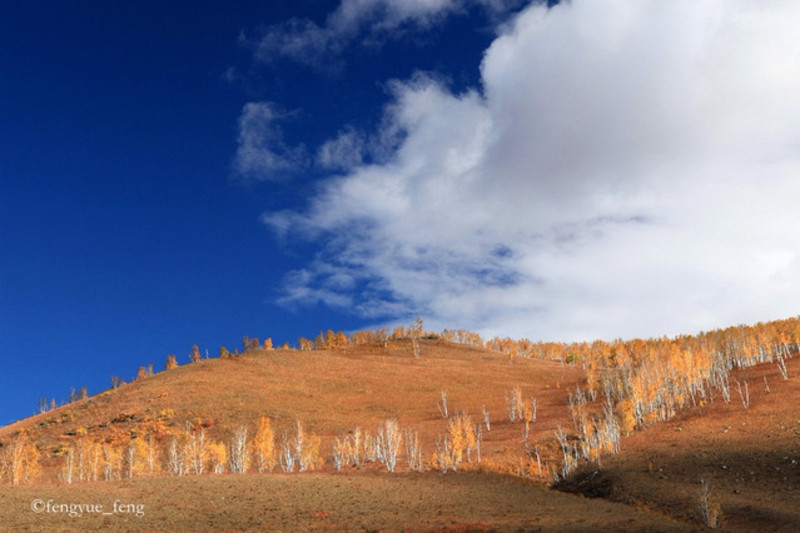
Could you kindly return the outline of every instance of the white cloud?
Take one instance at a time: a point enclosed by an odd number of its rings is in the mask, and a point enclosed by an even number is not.
[[[520,5],[525,0],[342,0],[337,9],[330,14],[322,25],[306,19],[293,19],[281,24],[269,27],[256,37],[249,40],[254,47],[257,59],[269,63],[281,57],[321,69],[334,69],[340,66],[336,60],[341,53],[355,42],[368,46],[375,46],[413,30],[428,29],[453,14],[462,13],[472,5],[479,5],[491,16],[497,17]]]
[[[234,161],[234,168],[238,176],[248,179],[261,180],[274,180],[291,173],[305,165],[305,150],[303,146],[288,147],[284,142],[281,129],[277,123],[285,117],[274,109],[274,106],[266,102],[250,102],[244,106],[238,121],[239,130],[237,151]]]
[[[550,10],[535,5],[524,10],[486,52],[482,66],[482,90],[453,95],[441,83],[423,76],[393,84],[393,104],[387,108],[382,134],[394,143],[393,155],[384,162],[356,165],[345,176],[331,177],[304,212],[266,214],[264,221],[295,236],[327,242],[313,264],[288,278],[286,299],[302,303],[317,299],[379,320],[422,314],[428,327],[465,327],[486,333],[564,340],[674,334],[798,314],[800,291],[800,232],[795,231],[794,209],[800,197],[800,50],[800,4],[790,1],[759,3],[742,0],[678,0],[671,2],[573,0]]]
[[[365,137],[353,128],[349,127],[339,132],[336,138],[327,141],[318,149],[317,156],[317,164],[323,168],[338,170],[344,170],[351,169],[358,166],[363,163],[367,149]]]

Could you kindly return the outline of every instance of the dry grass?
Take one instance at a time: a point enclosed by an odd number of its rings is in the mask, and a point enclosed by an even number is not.
[[[277,435],[293,432],[297,420],[302,421],[306,431],[322,436],[322,456],[330,457],[333,440],[358,426],[374,433],[382,419],[397,418],[401,429],[418,430],[426,458],[434,452],[434,440],[448,429],[437,408],[443,388],[447,390],[450,413],[467,412],[477,421],[482,420],[481,408],[484,404],[492,416],[492,430],[484,432],[483,458],[503,464],[517,464],[524,453],[522,438],[524,423],[511,424],[505,414],[505,393],[518,386],[528,398],[535,394],[540,405],[538,419],[532,426],[530,441],[550,440],[557,425],[569,419],[565,396],[583,378],[580,369],[561,367],[558,363],[518,358],[511,361],[504,355],[440,341],[421,341],[422,357],[414,358],[410,342],[397,341],[387,346],[351,346],[335,351],[279,351],[227,360],[213,359],[204,360],[154,375],[0,429],[0,440],[25,428],[43,452],[45,465],[54,468],[62,461],[56,455],[83,433],[88,439],[119,442],[129,441],[131,434],[180,432],[187,421],[205,424],[209,438],[227,440],[234,429],[244,424],[253,431],[262,414],[271,418]]]
[[[685,531],[686,527],[655,514],[619,504],[598,500],[587,500],[528,484],[519,479],[493,474],[470,473],[444,476],[435,473],[394,475],[363,473],[325,474],[217,476],[145,479],[56,487],[0,487],[0,527],[15,531],[294,531],[320,530],[341,531],[520,531]],[[100,503],[109,515],[87,513],[73,517],[59,513],[33,513],[31,503],[38,499],[46,502],[52,498],[51,509],[62,503]],[[113,512],[115,500],[120,508],[127,504],[141,505],[142,516]]]

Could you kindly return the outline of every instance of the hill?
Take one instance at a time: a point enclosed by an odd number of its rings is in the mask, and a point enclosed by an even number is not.
[[[408,529],[681,530],[721,524],[731,530],[798,528],[800,518],[790,504],[798,483],[799,427],[793,408],[800,396],[794,376],[799,370],[793,337],[774,344],[776,356],[768,356],[766,329],[782,340],[796,323],[789,321],[753,328],[762,340],[743,351],[752,330],[739,328],[690,338],[557,346],[495,339],[466,346],[434,336],[344,343],[322,349],[285,350],[257,349],[223,359],[201,359],[71,403],[0,429],[4,505],[0,521],[17,529],[234,530],[263,529]],[[100,502],[108,515],[87,510],[65,516],[63,503]],[[26,486],[26,456],[34,467],[35,483]],[[689,359],[691,371],[680,375],[673,369]],[[551,486],[592,497],[582,498],[552,490]],[[661,383],[655,392],[640,384]],[[145,509],[138,517],[134,503]]]
[[[121,444],[136,436],[154,434],[159,439],[184,432],[187,421],[193,430],[203,427],[206,437],[227,441],[242,424],[254,433],[260,416],[269,417],[277,437],[293,434],[299,420],[306,432],[320,436],[323,455],[329,455],[333,441],[358,427],[375,434],[380,422],[396,418],[400,428],[417,431],[426,454],[434,452],[432,443],[448,429],[442,394],[446,393],[447,414],[468,413],[474,423],[484,423],[483,408],[489,413],[491,430],[484,430],[483,458],[516,461],[522,452],[523,422],[510,423],[505,399],[518,388],[527,402],[535,396],[539,406],[535,423],[530,424],[529,440],[534,441],[539,435],[551,437],[558,424],[568,420],[567,393],[583,379],[582,369],[552,361],[508,357],[497,352],[435,340],[421,340],[421,357],[413,357],[409,341],[394,341],[385,346],[347,346],[333,350],[273,350],[224,359],[205,359],[138,380],[15,423],[0,430],[0,440],[24,431],[44,453],[43,465],[57,467],[59,453],[78,439]]]

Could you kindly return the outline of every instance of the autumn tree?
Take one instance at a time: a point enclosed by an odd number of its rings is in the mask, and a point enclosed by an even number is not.
[[[441,402],[437,402],[437,406],[442,417],[446,419],[450,415],[448,415],[447,392],[446,390],[441,390]]]
[[[62,479],[68,484],[72,484],[74,476],[75,466],[75,452],[74,447],[70,446],[67,450],[64,456],[66,460],[62,469]]]
[[[418,433],[417,431],[409,430],[404,431],[404,437],[406,460],[411,471],[417,471],[422,472],[424,466],[422,449]]]
[[[145,457],[147,472],[151,476],[160,473],[160,455],[159,448],[156,446],[155,437],[151,432],[146,438]]]
[[[300,471],[312,470],[322,465],[323,461],[319,453],[319,449],[321,441],[319,437],[313,434],[306,434],[302,424],[299,420],[296,423],[295,435],[291,438],[284,434],[282,435],[281,452],[279,458],[280,465],[284,472],[293,472],[296,465]]]
[[[167,452],[168,456],[168,469],[171,474],[177,476],[183,475],[186,473],[184,467],[183,447],[182,440],[178,435],[172,434]]]
[[[34,443],[31,442],[27,433],[22,433],[9,443],[5,444],[0,452],[0,473],[4,474],[10,484],[17,486],[17,485],[33,483],[40,473],[40,466],[39,464],[40,454]]]
[[[249,452],[247,444],[247,428],[241,425],[234,433],[229,444],[229,468],[231,473],[238,474],[242,474],[246,473],[249,466]]]
[[[383,346],[386,347],[388,346],[389,338],[388,330],[385,328],[381,328],[376,330],[375,331],[375,340]]]
[[[122,465],[123,455],[119,448],[118,448],[111,443],[104,443],[102,446],[102,464],[103,476],[106,481],[114,479],[120,479],[122,474]]]
[[[341,331],[335,333],[333,330],[329,329],[324,335],[321,331],[315,342],[317,348],[329,350],[339,348],[345,346],[349,343],[349,340],[345,334]]]
[[[364,435],[360,427],[356,427],[351,431],[352,439],[352,444],[349,449],[350,453],[349,460],[353,466],[360,467],[363,461],[364,455],[365,455],[363,450],[364,446]]]
[[[402,442],[402,435],[399,429],[398,421],[395,419],[385,419],[379,426],[377,435],[376,448],[378,458],[387,468],[388,472],[394,472],[396,466],[398,455]]]
[[[205,434],[205,430],[201,428],[197,430],[187,428],[187,435],[185,440],[183,456],[187,464],[187,470],[194,475],[203,475],[208,459],[209,451]]]
[[[243,349],[244,353],[258,350],[260,346],[260,342],[257,337],[251,338],[247,336],[243,336]]]
[[[80,438],[68,447],[64,456],[64,463],[62,467],[61,476],[63,480],[69,484],[75,481],[97,481],[100,476],[100,469],[102,465],[102,447],[99,443],[87,440],[86,438]]]
[[[279,463],[283,471],[289,473],[293,472],[295,467],[296,459],[292,444],[290,438],[284,433],[281,439],[281,452],[279,458]]]
[[[309,351],[313,349],[314,347],[314,342],[311,340],[304,337],[300,337],[298,341],[298,346],[300,350],[305,351]]]
[[[252,442],[253,450],[258,470],[261,473],[272,470],[275,465],[275,437],[270,418],[262,416],[259,420],[257,429]]]
[[[320,447],[321,439],[316,434],[311,434],[307,436],[304,448],[302,453],[299,457],[299,462],[298,462],[300,471],[314,470],[320,467],[324,462],[320,454]]]
[[[198,345],[197,346],[196,344],[192,346],[192,352],[191,350],[190,358],[191,362],[196,362],[200,360],[201,356],[200,351]]]
[[[301,421],[297,420],[295,435],[291,442],[291,448],[293,448],[294,458],[300,471],[311,470],[316,468],[322,464],[322,460],[319,454],[319,449],[320,441],[319,437],[313,434],[306,434]]]
[[[124,456],[126,477],[131,478],[141,476],[149,470],[149,465],[148,461],[149,453],[147,442],[142,438],[137,437],[130,440],[126,448]]]
[[[505,398],[507,411],[510,422],[514,423],[517,419],[522,420],[524,419],[524,411],[525,407],[522,392],[520,387],[516,387],[511,391],[506,393]]]
[[[74,387],[70,389],[70,403],[82,400],[88,398],[88,391],[86,386],[82,386],[77,392]]]
[[[471,452],[476,446],[476,437],[471,418],[468,414],[462,413],[451,417],[448,421],[448,430],[449,440],[451,444],[451,466],[454,471],[457,469],[458,464],[462,462],[466,456],[468,461],[471,460]]]
[[[211,471],[215,474],[220,474],[224,473],[225,466],[228,462],[228,449],[223,442],[213,441],[208,444],[208,453]]]

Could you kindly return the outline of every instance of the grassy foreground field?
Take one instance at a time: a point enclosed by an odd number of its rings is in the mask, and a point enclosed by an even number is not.
[[[621,504],[582,498],[549,490],[510,476],[486,473],[464,473],[449,475],[434,473],[389,475],[384,473],[367,472],[340,474],[326,473],[188,477],[128,480],[68,486],[0,487],[0,529],[7,531],[292,531],[319,530],[342,531],[488,531],[686,531],[688,527],[656,513]],[[48,512],[46,506],[51,498],[51,509],[63,503],[100,503],[109,515],[86,512],[79,516]],[[32,504],[45,510],[39,513],[32,511]],[[114,512],[114,502],[125,512]],[[139,504],[140,516],[135,516]]]

